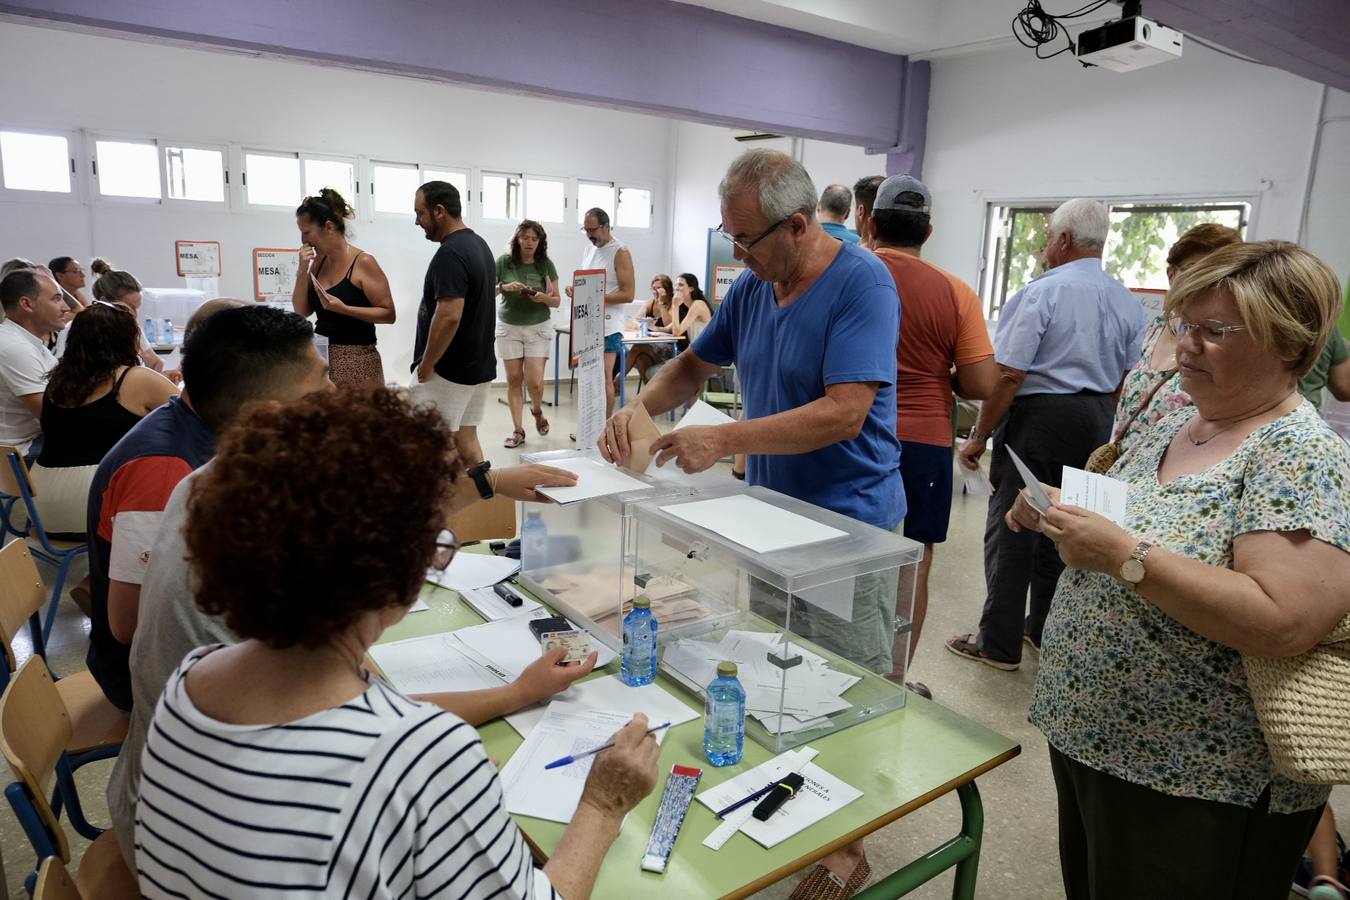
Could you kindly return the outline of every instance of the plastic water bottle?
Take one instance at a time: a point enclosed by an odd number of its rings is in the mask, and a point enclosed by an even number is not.
[[[653,617],[650,608],[650,598],[638,595],[632,602],[632,609],[623,620],[623,648],[620,677],[629,686],[640,686],[652,683],[656,676],[658,622]]]
[[[737,764],[741,759],[743,754],[745,723],[745,692],[737,677],[737,663],[724,661],[717,665],[717,676],[706,688],[704,752],[708,762],[717,767]]]
[[[545,568],[548,564],[548,531],[539,512],[529,512],[521,532],[521,552],[522,570],[536,570]]]
[[[144,325],[146,341],[150,346],[158,345],[156,323],[153,317],[146,316]]]
[[[649,327],[650,329],[648,318],[644,317],[639,320],[639,337],[646,338],[650,336]]]
[[[160,336],[163,343],[171,345],[175,343],[175,335],[173,321],[171,317],[164,317],[162,321],[162,332]]]

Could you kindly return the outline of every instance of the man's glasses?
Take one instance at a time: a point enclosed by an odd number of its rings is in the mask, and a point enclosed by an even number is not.
[[[430,566],[437,571],[444,571],[452,561],[460,546],[457,536],[449,529],[442,529],[436,539],[435,549]]]
[[[724,224],[720,224],[715,230],[720,236],[747,254],[759,243],[791,219],[791,214],[775,223],[758,236],[746,242],[737,238],[725,230]]]
[[[1193,332],[1197,334],[1203,342],[1210,344],[1221,344],[1228,333],[1246,331],[1248,326],[1228,324],[1215,320],[1209,319],[1195,323],[1189,322],[1178,316],[1173,316],[1168,318],[1168,326],[1172,333],[1179,339],[1183,339],[1189,334]]]

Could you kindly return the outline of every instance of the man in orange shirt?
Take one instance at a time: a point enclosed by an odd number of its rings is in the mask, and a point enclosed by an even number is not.
[[[888,177],[878,189],[864,240],[872,239],[874,251],[894,276],[902,308],[901,326],[897,349],[897,434],[901,441],[901,473],[908,505],[904,526],[905,536],[924,544],[924,556],[918,571],[909,651],[912,658],[924,622],[934,545],[946,540],[953,490],[953,392],[967,399],[985,399],[999,379],[980,297],[963,280],[921,259],[921,248],[932,232],[930,217],[931,197],[925,185],[909,175]]]

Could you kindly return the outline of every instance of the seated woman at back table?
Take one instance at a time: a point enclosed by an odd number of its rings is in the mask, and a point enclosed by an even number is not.
[[[653,277],[651,284],[652,295],[641,310],[639,319],[649,319],[649,331],[655,335],[663,327],[668,334],[671,326],[677,323],[686,310],[674,305],[674,287],[668,275],[660,274]],[[628,372],[637,371],[642,382],[647,381],[649,369],[674,357],[674,350],[668,343],[630,346],[626,355]]]
[[[86,286],[86,273],[79,261],[67,256],[52,258],[48,265],[53,277],[57,282],[73,312],[78,312],[90,305],[90,299],[83,293]]]
[[[142,288],[137,279],[128,272],[114,269],[108,261],[102,258],[95,258],[90,265],[90,271],[98,275],[92,289],[94,299],[126,306],[137,323],[139,335],[140,310],[142,302]],[[142,363],[157,372],[165,370],[164,362],[145,341],[143,333],[137,347],[137,354]]]
[[[546,866],[535,869],[527,842],[504,809],[501,782],[473,727],[451,711],[404,697],[364,667],[365,652],[415,602],[430,566],[445,568],[458,547],[444,516],[455,479],[465,477],[441,414],[385,388],[318,392],[291,404],[259,404],[223,435],[217,457],[195,476],[184,537],[198,587],[195,601],[207,615],[220,616],[242,642],[193,649],[169,680],[156,709],[146,744],[135,830],[139,883],[144,896],[479,897],[587,897],[624,816],[655,787],[659,749],[641,714],[615,734],[615,747],[595,757],[575,815]],[[383,447],[358,478],[346,477],[350,449],[378,439]]]
[[[179,392],[165,376],[138,364],[137,348],[141,330],[134,316],[124,309],[97,300],[71,322],[63,356],[50,374],[44,394],[40,422],[45,437],[41,454],[31,473],[39,513],[47,533],[68,534],[84,540],[90,484],[99,463],[107,453],[141,418]]]
[[[683,273],[676,279],[674,292],[676,309],[681,310],[680,315],[671,322],[663,321],[652,326],[652,332],[671,335],[681,338],[679,348],[682,352],[695,340],[712,318],[712,310],[699,286],[698,278],[691,273]]]
[[[1350,450],[1296,391],[1296,382],[1318,356],[1341,311],[1340,285],[1325,264],[1294,244],[1270,241],[1228,245],[1205,256],[1174,280],[1163,308],[1176,339],[1180,386],[1192,400],[1143,431],[1108,473],[1129,484],[1123,527],[1096,513],[1059,503],[1058,489],[1045,487],[1054,505],[1042,516],[1029,505],[1025,490],[1008,515],[1008,527],[1040,530],[1054,541],[1067,564],[1048,616],[1029,718],[1048,739],[1059,804],[1060,858],[1068,900],[1152,897],[1285,899],[1295,867],[1328,799],[1330,786],[1297,782],[1276,771],[1249,683],[1266,670],[1265,658],[1299,656],[1342,629],[1350,599]]]

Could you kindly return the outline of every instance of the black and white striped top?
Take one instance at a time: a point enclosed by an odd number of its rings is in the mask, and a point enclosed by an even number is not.
[[[472,726],[438,707],[410,700],[374,677],[367,692],[345,704],[284,725],[246,726],[221,723],[198,712],[185,691],[184,675],[215,646],[192,650],[168,682],[153,716],[143,757],[143,773],[135,827],[137,868],[141,891],[148,898],[324,897],[329,898],[558,898],[543,871],[535,868],[527,843],[504,809],[499,778]]]

